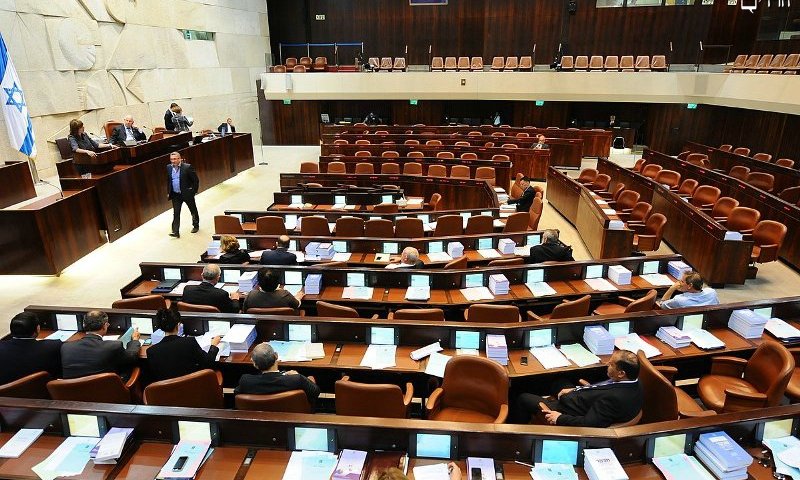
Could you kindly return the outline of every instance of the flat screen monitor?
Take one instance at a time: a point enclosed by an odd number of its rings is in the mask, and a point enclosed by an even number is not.
[[[288,441],[288,446],[290,450],[300,450],[336,452],[336,431],[332,428],[307,427],[301,426],[297,426],[289,428]]]
[[[364,273],[346,273],[346,280],[347,286],[356,287],[362,287],[366,286],[366,277]]]
[[[303,202],[303,200],[302,195],[291,195],[291,203],[294,204],[302,204]]]
[[[215,423],[191,421],[185,421],[175,420],[172,425],[173,441],[176,444],[181,441],[187,441],[210,442],[212,446],[216,446],[219,440],[219,426]]]
[[[646,261],[642,263],[642,275],[651,274],[655,274],[659,273],[659,266],[660,262],[656,261]]]
[[[223,320],[208,320],[208,325],[207,332],[214,336],[223,336],[227,335],[231,327],[231,322]]]
[[[386,254],[390,254],[395,255],[399,253],[399,244],[396,242],[384,242],[382,245],[382,252]]]
[[[56,314],[56,330],[79,331],[79,322],[77,314]]]
[[[456,349],[480,350],[482,339],[481,332],[477,331],[459,330],[454,330],[454,344]]]
[[[64,432],[65,436],[91,437],[102,437],[106,433],[108,428],[106,419],[100,416],[76,414],[63,414],[62,418],[64,427]]]
[[[555,329],[551,328],[542,328],[540,329],[529,330],[527,337],[527,343],[526,347],[530,348],[533,347],[542,347],[552,345],[556,342],[555,333]]]
[[[526,235],[526,245],[528,246],[532,246],[541,244],[541,235],[539,234],[528,234],[530,235]]]
[[[382,195],[381,198],[381,203],[386,204],[393,203],[393,196],[391,195]]]
[[[681,329],[691,328],[698,329],[702,329],[704,322],[704,314],[695,314],[691,315],[686,315],[682,317],[680,324]]]
[[[586,272],[584,277],[585,279],[602,278],[603,274],[604,266],[602,265],[587,265],[586,268]]]
[[[409,455],[413,457],[427,458],[448,459],[457,458],[456,436],[446,434],[412,433],[410,443],[409,441],[410,450]]]
[[[544,281],[544,269],[531,269],[526,272],[526,283],[538,283]]]
[[[288,340],[291,341],[312,342],[312,324],[288,324]]]
[[[465,274],[465,288],[480,287],[484,287],[484,278],[482,273],[477,273],[473,274]]]
[[[491,238],[479,238],[477,242],[477,250],[492,249],[493,247],[493,239]]]
[[[164,280],[182,280],[181,270],[180,268],[163,268],[163,276]]]
[[[410,274],[409,285],[412,287],[429,287],[431,283],[430,279],[430,275],[422,274]]]
[[[238,283],[241,275],[240,271],[236,269],[226,269],[222,271],[222,279],[224,283]]]
[[[430,253],[442,253],[444,250],[444,245],[442,241],[433,241],[428,243],[428,247],[427,252]]]
[[[537,440],[534,449],[534,463],[553,463],[573,465],[578,465],[581,446],[579,441],[567,440],[556,440],[544,439]]]
[[[302,285],[302,272],[298,271],[284,271],[284,280],[283,285]]]
[[[340,241],[336,240],[332,242],[333,249],[334,247],[334,252],[339,253],[346,253],[350,250],[348,250],[347,242],[345,241]]]
[[[131,317],[131,326],[139,331],[140,334],[145,335],[152,335],[154,330],[153,319],[148,317]]]
[[[690,437],[685,433],[681,434],[665,435],[651,438],[646,441],[646,452],[647,458],[657,458],[670,456],[687,452],[689,447]]]
[[[618,322],[609,322],[607,328],[611,336],[615,338],[627,335],[630,333],[630,321],[620,321]]]
[[[421,215],[417,215],[417,218],[421,219],[424,225],[425,224],[430,223],[430,215],[426,214],[419,214]]]
[[[378,327],[372,326],[368,328],[367,335],[368,333],[367,343],[377,345],[397,345],[399,342],[399,331],[397,328],[389,327]]]
[[[334,203],[337,204],[346,204],[346,196],[344,195],[335,195],[334,198]]]

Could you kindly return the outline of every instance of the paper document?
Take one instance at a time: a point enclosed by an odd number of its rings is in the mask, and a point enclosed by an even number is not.
[[[644,340],[637,333],[630,333],[627,335],[615,338],[614,343],[615,347],[621,350],[626,350],[635,353],[641,349],[647,358],[651,358],[656,356],[661,355],[661,351],[657,348]]]
[[[554,295],[558,292],[551,287],[547,282],[535,282],[533,283],[526,283],[525,285],[535,297]]]
[[[191,280],[193,281],[182,282],[177,285],[170,293],[178,295],[182,295],[186,286],[199,285],[203,282],[201,281],[197,281]]]
[[[58,477],[76,476],[81,474],[90,459],[90,452],[100,439],[95,437],[68,437],[42,462],[32,467],[33,472],[37,474],[42,480],[52,480]]]
[[[112,427],[100,441],[93,450],[90,455],[92,457],[95,464],[115,464],[117,459],[121,456],[123,449],[128,438],[133,433],[133,428],[124,428]]]
[[[426,301],[430,299],[430,287],[424,286],[418,287],[408,287],[406,292],[405,299],[415,301]]]
[[[523,256],[525,257],[530,256],[530,250],[532,247],[531,245],[527,245],[525,246],[518,246],[514,248],[514,255],[519,256]]]
[[[283,288],[285,290],[292,294],[294,296],[295,296],[302,290],[303,286],[301,285],[284,285]]]
[[[210,447],[210,442],[188,441],[180,441],[174,448],[169,458],[162,468],[157,477],[158,478],[183,479],[183,478],[190,479],[194,478],[198,470],[205,460]],[[180,469],[176,470],[176,464],[182,456],[187,458]]]
[[[495,258],[500,258],[502,255],[495,249],[479,249],[481,250],[477,250],[477,252],[481,257],[486,258],[492,259]]]
[[[367,300],[372,298],[373,294],[373,287],[346,287],[343,289],[342,298],[345,299],[360,299]]]
[[[529,349],[531,353],[541,364],[547,370],[564,367],[568,367],[571,365],[568,359],[553,345],[542,347],[535,347]]]
[[[302,209],[304,205],[303,203],[290,203],[287,207],[287,208],[296,209]]]
[[[568,359],[580,367],[596,364],[601,362],[601,359],[592,353],[581,344],[567,344],[561,346],[559,349]]]
[[[698,462],[684,453],[669,456],[653,458],[653,463],[661,472],[664,476],[666,480],[685,480],[689,479],[708,480],[712,480],[715,478]]]
[[[270,344],[283,362],[297,362],[310,361],[311,357],[308,355],[307,342],[295,341],[280,341],[274,340],[269,342]],[[324,351],[322,356],[324,358]]]
[[[446,365],[452,357],[447,355],[442,354],[437,352],[433,352],[429,356],[425,371],[426,374],[435,376],[443,378]]]
[[[360,366],[375,369],[380,369],[394,367],[396,366],[396,345],[369,345],[360,363]]]
[[[472,476],[472,471],[477,468],[480,472],[480,477],[491,480],[492,478],[496,478],[496,473],[493,458],[477,457],[467,457],[466,463],[467,465],[467,478],[470,480],[478,480]]]
[[[460,291],[467,300],[471,302],[483,300],[489,300],[494,299],[494,296],[488,288],[489,287],[472,287],[470,288],[461,289]]]
[[[654,286],[671,286],[675,283],[666,275],[662,274],[648,274],[642,275],[639,277]]]
[[[446,252],[437,252],[435,253],[427,253],[428,259],[432,262],[448,262],[454,259]]]
[[[706,350],[725,348],[725,344],[722,341],[707,330],[687,327],[682,331],[691,338],[692,343],[701,349]]]
[[[775,465],[775,470],[777,474],[788,475],[792,478],[800,478],[800,469],[791,465],[796,463],[798,458],[796,455],[789,458],[791,464],[782,461],[786,456],[787,451],[791,455],[791,451],[800,446],[800,440],[793,436],[781,437],[783,438],[766,439],[762,441],[772,452]]]
[[[448,467],[446,463],[423,466],[417,466],[413,468],[413,473],[415,480],[449,480],[450,478]]]
[[[604,208],[602,209],[603,213],[604,213],[608,215],[615,215],[616,213],[617,212],[613,209],[609,208]],[[598,203],[599,205],[599,202]]]
[[[18,458],[32,443],[36,441],[43,432],[43,429],[20,429],[15,435],[8,440],[8,442],[0,448],[0,458]]]
[[[539,463],[534,465],[534,468],[529,472],[533,480],[578,480],[578,477],[574,467],[568,464],[553,464]]]
[[[438,341],[418,349],[411,352],[410,356],[413,360],[418,361],[435,352],[439,352],[443,349]]]
[[[594,290],[599,291],[615,291],[619,289],[607,280],[603,278],[593,278],[591,279],[585,279],[584,281],[588,286]]]
[[[77,332],[75,331],[59,330],[45,337],[46,340],[59,340],[63,342],[67,341],[70,338]]]
[[[781,319],[777,318],[772,318],[766,322],[765,329],[771,334],[780,339],[800,339],[800,330]]]

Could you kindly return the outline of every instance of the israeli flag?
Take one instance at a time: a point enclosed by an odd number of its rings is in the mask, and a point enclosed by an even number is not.
[[[21,88],[20,81],[14,68],[5,43],[0,33],[0,103],[12,146],[27,156],[32,158],[36,156],[36,149],[34,135],[25,97]]]

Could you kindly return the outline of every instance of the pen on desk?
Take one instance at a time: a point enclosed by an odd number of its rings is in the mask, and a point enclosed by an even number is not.
[[[518,461],[515,460],[514,463],[529,467],[530,468],[534,468],[534,465],[533,465],[526,463]]]

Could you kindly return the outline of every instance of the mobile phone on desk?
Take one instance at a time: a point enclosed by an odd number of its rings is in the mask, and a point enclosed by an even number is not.
[[[496,463],[495,467],[496,475],[496,480],[504,480],[504,472],[503,465],[501,464]]]
[[[523,366],[527,366],[528,364],[528,360],[527,356],[522,356],[520,359],[520,364]]]
[[[186,463],[188,460],[188,456],[182,456],[177,459],[177,460],[174,466],[173,467],[172,471],[177,472],[181,471],[184,467]]]
[[[471,469],[470,478],[472,480],[483,480],[481,470],[479,467],[474,467]]]

